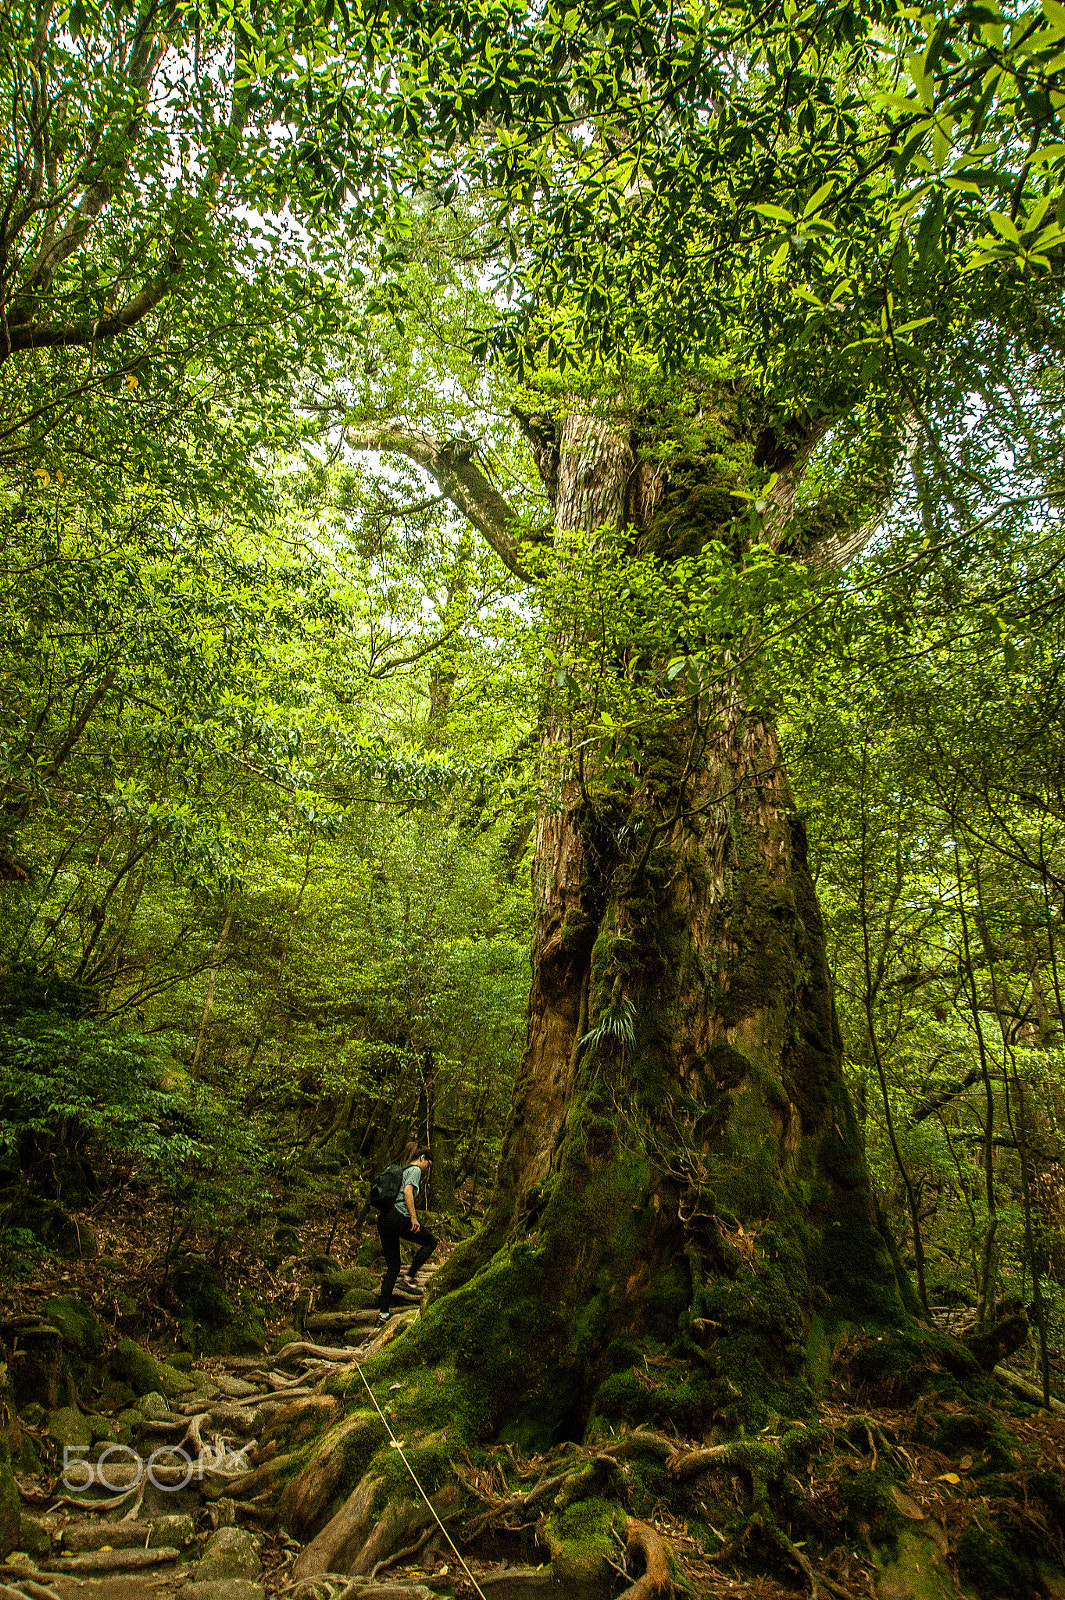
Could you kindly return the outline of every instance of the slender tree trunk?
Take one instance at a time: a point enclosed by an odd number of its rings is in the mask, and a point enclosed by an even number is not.
[[[925,1277],[925,1260],[918,1195],[902,1154],[897,1135],[885,1069],[876,1026],[875,1008],[878,989],[878,977],[874,977],[867,898],[867,885],[871,868],[868,857],[868,820],[866,803],[867,749],[863,749],[861,796],[861,852],[859,864],[859,912],[862,930],[865,983],[864,998],[867,1038],[880,1086],[886,1128],[894,1159],[905,1191],[910,1219],[917,1279],[917,1291],[924,1313],[928,1315],[928,1301]],[[896,884],[896,895],[901,892],[902,878],[900,864]]]
[[[994,1094],[977,992],[959,850],[955,840],[954,851],[955,869],[962,939],[967,1001],[976,1037],[981,1078],[984,1090],[984,1112],[982,1154],[986,1211],[986,1218],[977,1276],[977,1325],[983,1329],[993,1310],[995,1269],[995,1243],[998,1221],[994,1166],[994,1138],[995,1116]],[[956,834],[959,826],[958,820],[952,816],[951,822]]]

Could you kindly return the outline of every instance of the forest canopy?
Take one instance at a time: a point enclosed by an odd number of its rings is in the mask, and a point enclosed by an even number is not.
[[[1027,1308],[1026,1370],[1048,1402],[1065,1360],[1063,597],[1061,418],[1065,387],[1065,6],[1017,5],[592,3],[103,5],[39,0],[0,17],[0,229],[0,1257],[15,1276],[70,1246],[69,1219],[140,1191],[171,1207],[152,1269],[164,1283],[181,1251],[270,1236],[278,1204],[298,1190],[336,1219],[403,1143],[433,1142],[432,1205],[462,1241],[417,1336],[463,1418],[470,1373],[500,1375],[459,1319],[493,1272],[516,1307],[557,1305],[511,1399],[467,1429],[539,1449],[640,1418],[626,1373],[639,1358],[694,1363],[693,1411],[655,1411],[654,1425],[756,1427],[810,1402],[816,1340],[966,1305],[980,1331]],[[581,1265],[551,1274],[571,1245],[565,1191],[591,1195],[605,1222]]]

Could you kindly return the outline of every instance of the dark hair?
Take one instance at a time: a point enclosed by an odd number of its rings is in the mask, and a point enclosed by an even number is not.
[[[430,1147],[423,1145],[416,1147],[408,1159],[408,1163],[413,1163],[423,1157],[431,1161],[432,1157]]]

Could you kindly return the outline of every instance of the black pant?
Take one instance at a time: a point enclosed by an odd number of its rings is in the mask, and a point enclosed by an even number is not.
[[[419,1246],[409,1267],[409,1275],[414,1276],[430,1257],[436,1248],[438,1241],[422,1222],[418,1234],[414,1233],[409,1217],[393,1207],[378,1217],[378,1230],[386,1265],[381,1287],[379,1310],[386,1313],[389,1309],[390,1298],[400,1271],[400,1239],[417,1240]]]

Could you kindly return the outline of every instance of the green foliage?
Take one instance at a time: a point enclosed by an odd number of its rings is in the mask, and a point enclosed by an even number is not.
[[[31,1143],[52,1140],[72,1153],[89,1142],[138,1157],[160,1168],[174,1169],[203,1152],[190,1129],[179,1126],[186,1107],[181,1098],[153,1086],[158,1070],[157,1046],[143,1037],[118,1035],[94,1020],[58,1019],[47,1013],[29,1013],[0,1031],[0,1150],[10,1161]]]

